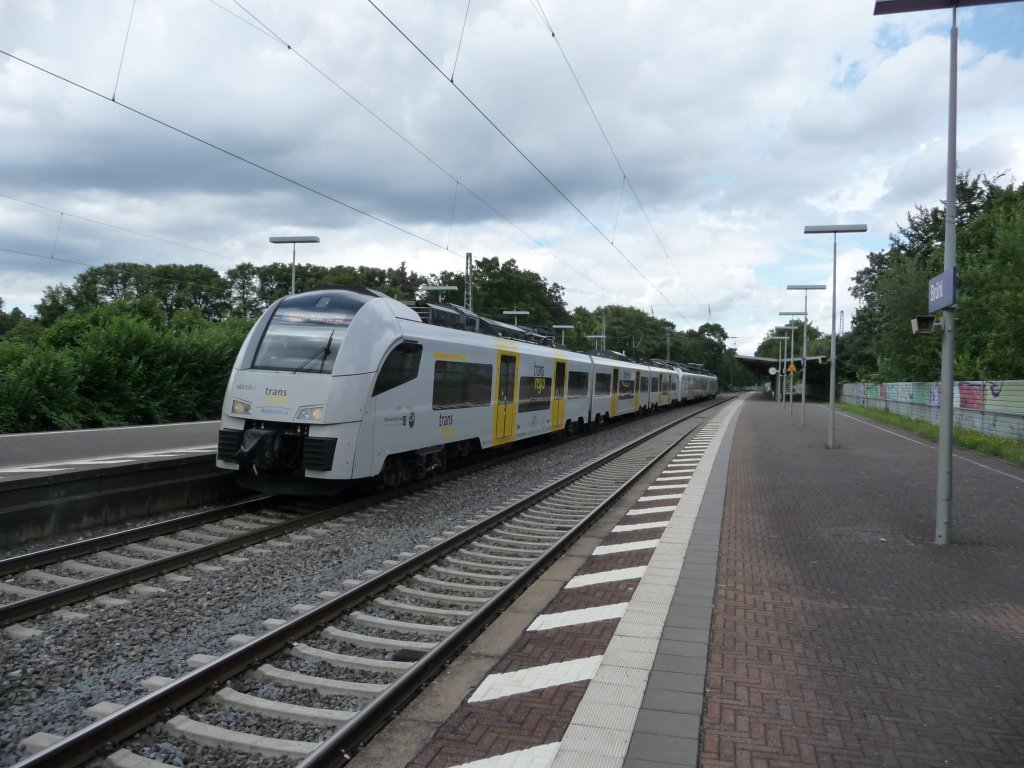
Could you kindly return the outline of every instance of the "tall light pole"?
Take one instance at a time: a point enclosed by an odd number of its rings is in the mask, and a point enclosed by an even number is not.
[[[785,340],[786,336],[771,336],[767,340],[779,340],[778,366],[776,376],[777,394],[776,399],[781,401],[781,394],[782,390],[781,385],[781,375],[782,353],[782,344]]]
[[[956,7],[1003,3],[1017,0],[877,0],[873,15],[880,15],[927,10],[951,9],[949,86],[944,253],[944,273],[954,275],[956,264],[956,123],[957,101],[957,38]],[[953,306],[943,308],[942,329],[942,350],[940,373],[940,406],[937,496],[935,544],[949,544],[952,512],[952,442],[953,380],[955,347],[954,340],[954,315]]]
[[[798,328],[795,326],[787,325],[780,328],[789,332],[788,339],[788,347],[787,362],[792,363],[794,343],[794,332]],[[792,414],[793,397],[792,382],[789,382],[790,398],[790,410]],[[788,366],[787,364],[786,374],[788,375]],[[785,398],[783,398],[783,405],[785,402]]]
[[[837,233],[858,233],[867,231],[867,225],[863,224],[853,225],[807,225],[804,229],[805,234],[833,233],[833,270],[832,293],[832,324],[831,328],[829,406],[827,444],[828,448],[835,448],[835,402],[837,354],[836,349],[836,301],[837,279]]]
[[[289,243],[293,245],[293,255],[291,275],[291,294],[295,295],[295,271],[296,267],[295,248],[297,243],[319,243],[321,239],[317,236],[280,236],[278,237],[270,237],[269,241],[274,244]]]
[[[806,359],[806,311],[802,312],[779,312],[780,315],[787,316],[802,316],[804,325],[804,345],[802,359]],[[795,380],[790,387],[791,394],[790,399],[791,407],[790,411],[793,412],[793,400],[794,398],[793,391],[795,387]],[[794,348],[791,354],[791,362],[795,362],[795,348]],[[803,400],[803,391],[802,393],[802,402]],[[794,341],[794,346],[795,347],[795,339]]]
[[[565,344],[564,339],[566,329],[574,329],[576,326],[569,324],[555,324],[551,327],[554,329],[561,329],[561,344],[564,348]]]
[[[787,290],[801,290],[805,291],[803,341],[802,364],[802,397],[801,420],[801,426],[806,425],[806,384],[807,354],[808,296],[807,292],[811,290],[825,290],[827,285],[814,285],[796,284],[794,285],[787,285]]]

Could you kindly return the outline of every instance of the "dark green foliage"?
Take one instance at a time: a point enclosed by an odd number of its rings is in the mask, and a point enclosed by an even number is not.
[[[33,347],[12,342],[0,342],[0,432],[33,431],[43,429],[67,429],[84,426],[76,393],[82,377],[74,355],[56,349]]]
[[[957,240],[958,300],[956,310],[956,350],[955,377],[960,380],[1024,378],[1024,286],[1024,185],[1000,186],[996,180],[960,174],[957,187]],[[927,314],[927,281],[943,271],[944,208],[925,209],[919,206],[895,235],[891,235],[888,250],[868,255],[868,266],[857,272],[853,294],[861,303],[854,315],[851,332],[840,341],[840,378],[882,381],[926,381],[939,379],[941,335],[911,336],[909,320],[916,315]]]
[[[0,343],[0,432],[159,423],[217,418],[230,367],[251,323],[235,318],[219,322],[207,321],[198,305],[172,313],[169,322],[159,298],[149,295],[132,301],[116,300],[88,310],[65,312],[39,334],[38,343],[31,345],[5,338]]]

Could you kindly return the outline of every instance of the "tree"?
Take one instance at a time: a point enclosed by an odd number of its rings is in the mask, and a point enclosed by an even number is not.
[[[1015,322],[1023,300],[1011,286],[1021,279],[1019,249],[1024,194],[1020,186],[1000,186],[999,180],[962,173],[957,177],[957,256],[959,279],[956,377],[1008,377],[1024,370],[1018,362],[1022,327]],[[939,337],[911,337],[909,318],[927,311],[927,280],[943,271],[944,207],[918,207],[907,216],[907,223],[890,236],[888,249],[868,254],[868,266],[856,273],[853,293],[860,303],[854,316],[851,331],[843,346],[850,351],[840,357],[840,377],[889,380],[938,379]]]

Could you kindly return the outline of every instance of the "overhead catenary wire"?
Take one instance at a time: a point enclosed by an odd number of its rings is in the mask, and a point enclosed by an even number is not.
[[[366,0],[424,60],[437,72],[448,81],[456,91],[538,174],[597,234],[601,236],[626,263],[671,306],[675,307],[671,301],[639,268],[578,206],[494,121],[472,98],[456,84],[449,80],[441,68],[372,0]],[[676,313],[685,320],[685,315],[676,308]]]
[[[159,236],[135,230],[96,219],[79,215],[66,211],[16,197],[8,194],[0,193],[0,197],[25,205],[58,214],[62,217],[72,218],[101,226],[106,227],[137,236],[151,239],[179,247],[237,262],[238,260],[221,253],[197,247]]]
[[[213,5],[279,43],[287,49],[396,137],[475,199],[515,229],[539,248],[545,247],[542,243],[437,161],[427,152],[393,126],[374,110],[358,98],[319,66],[311,61],[296,48],[249,10],[238,0],[231,1],[249,17],[247,20],[225,8],[215,0],[207,0]],[[603,291],[605,287],[598,284],[588,275],[576,269],[571,263],[564,259],[559,259],[566,267],[581,277],[587,280]],[[469,11],[468,2],[463,27],[463,35]],[[454,68],[452,77],[440,72],[449,82],[453,82]]]
[[[111,103],[136,115],[239,161],[354,212],[429,245],[445,250],[444,246],[426,237],[339,199],[331,195],[223,147],[123,102],[118,102],[68,77],[59,74],[0,48],[0,54],[103,100]]]
[[[177,133],[182,136],[199,142],[212,149],[251,166],[256,169],[272,175],[285,182],[296,186],[361,215],[446,252],[451,252],[448,247],[420,234],[350,204],[300,181],[259,163],[174,125],[153,115],[115,100],[114,96],[109,97],[78,82],[69,77],[59,74],[24,58],[4,50],[0,51],[9,58],[94,96],[118,105],[136,115]],[[537,171],[590,225],[599,234],[607,240],[607,236],[553,183],[549,177],[527,157],[491,119],[460,89],[452,83],[453,87],[482,115],[486,121],[528,161]],[[669,300],[644,274],[623,251],[612,242],[609,243],[613,248],[634,270],[664,298],[668,305],[680,315],[685,318],[676,305]],[[293,47],[288,44],[281,38],[263,25],[263,29],[247,21],[236,14],[230,13],[233,17],[246,23],[254,29],[260,31],[294,51]],[[451,176],[458,186],[461,185],[467,191],[501,216],[525,235],[530,237],[522,228],[515,224],[459,181],[456,177]],[[571,264],[565,262],[569,268],[602,290],[605,288],[594,281],[591,277],[573,268]],[[331,80],[325,73],[296,52],[299,56],[323,76]],[[222,6],[214,2],[215,6],[226,11]],[[427,154],[420,152],[429,160],[433,162]],[[429,62],[431,60],[420,51]],[[236,2],[239,8],[245,8]],[[531,236],[535,243],[540,244]],[[430,62],[436,70],[436,65]],[[380,9],[375,7],[380,14]]]
[[[136,4],[136,0],[132,0],[132,4],[129,16],[128,24],[125,33],[124,42],[122,48],[117,74],[111,98],[112,101],[116,101],[116,95],[122,71],[133,19]]]
[[[622,175],[624,184],[628,186],[639,208],[643,214],[654,236],[666,258],[681,280],[684,290],[693,297],[692,293],[686,283],[685,278],[676,265],[633,184],[610,140],[576,72],[539,0],[531,0],[531,4],[537,12],[548,31],[564,61],[614,160]],[[621,208],[621,189],[620,191],[620,210]],[[618,219],[617,212],[616,223]]]

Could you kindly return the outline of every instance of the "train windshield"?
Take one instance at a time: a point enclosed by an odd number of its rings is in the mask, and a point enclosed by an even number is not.
[[[277,308],[268,325],[254,357],[253,368],[330,374],[342,342],[355,314],[365,301],[365,297],[332,293],[293,296],[283,300]]]

